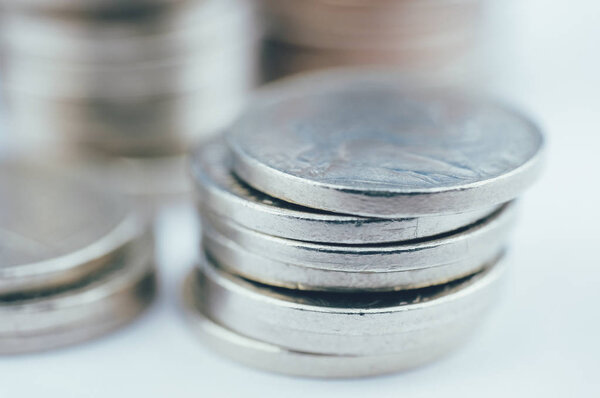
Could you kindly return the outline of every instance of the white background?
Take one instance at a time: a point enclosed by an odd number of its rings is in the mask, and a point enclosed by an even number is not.
[[[515,103],[534,116],[547,133],[549,140],[548,162],[544,177],[526,196],[522,203],[521,220],[513,242],[513,266],[504,300],[476,337],[464,348],[436,363],[403,374],[352,381],[328,381],[297,379],[269,374],[246,368],[219,357],[204,347],[186,327],[178,305],[178,285],[193,261],[194,243],[190,238],[196,232],[189,209],[173,209],[159,218],[161,242],[160,261],[163,289],[154,307],[134,324],[110,336],[79,346],[41,354],[0,358],[0,397],[140,397],[257,396],[314,397],[330,395],[395,397],[510,396],[600,396],[600,233],[598,229],[600,195],[600,1],[498,0],[494,12],[494,41],[490,60],[496,67],[491,83],[498,95]]]

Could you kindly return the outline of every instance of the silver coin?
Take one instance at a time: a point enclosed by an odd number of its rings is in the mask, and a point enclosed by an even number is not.
[[[130,209],[115,196],[78,182],[69,180],[42,169],[17,163],[5,162],[0,167],[0,251],[2,259],[0,266],[0,294],[5,294],[52,288],[74,282],[101,269],[115,257],[129,251],[143,233],[144,227]]]
[[[149,304],[154,296],[155,286],[152,241],[146,238],[145,245],[139,245],[134,254],[116,259],[99,274],[74,284],[51,290],[30,294],[16,294],[0,296],[0,354],[12,354],[51,349],[73,344],[98,337],[126,324],[142,312]]]
[[[456,93],[416,89],[393,75],[379,75],[338,71],[313,75],[288,80],[263,91],[245,113],[229,131],[228,140],[234,155],[233,167],[236,174],[251,186],[272,196],[308,207],[342,213],[379,217],[397,217],[458,212],[478,209],[506,202],[521,194],[536,178],[539,172],[543,138],[539,130],[528,120],[512,110],[486,100],[470,98]]]
[[[255,79],[234,74],[239,84],[221,86],[218,80],[206,87],[193,93],[149,98],[95,98],[71,100],[63,100],[34,95],[13,90],[6,90],[7,118],[16,140],[29,139],[34,145],[38,142],[49,142],[56,146],[78,145],[121,156],[160,156],[180,154],[190,146],[214,136],[223,128],[231,123],[243,108],[249,91],[254,84]]]
[[[187,317],[193,329],[204,342],[219,353],[246,365],[273,372],[297,376],[328,378],[359,377],[371,376],[401,371],[421,365],[436,359],[467,341],[476,329],[476,324],[471,325],[465,324],[463,329],[453,328],[442,334],[435,341],[396,353],[377,355],[348,355],[318,354],[302,351],[292,350],[266,342],[257,340],[231,330],[208,318],[204,313],[202,304],[199,300],[202,294],[198,290],[197,275],[195,270],[186,278],[183,288],[183,299]]]
[[[343,245],[321,244],[290,240],[259,233],[229,222],[224,218],[207,213],[203,214],[203,246],[209,256],[224,269],[256,281],[277,286],[307,290],[401,290],[442,284],[476,272],[495,259],[507,245],[509,233],[514,225],[515,212],[512,206],[507,206],[481,222],[458,232],[432,239],[371,245]]]
[[[205,316],[236,333],[289,350],[326,355],[350,355],[354,356],[399,354],[438,345],[441,340],[444,345],[467,332],[477,323],[495,301],[504,268],[501,262],[475,275],[450,284],[424,289],[395,292],[373,293],[343,293],[305,292],[271,287],[267,285],[256,284],[219,270],[206,261],[201,265],[198,280],[198,301]]]
[[[119,193],[135,206],[136,212],[151,221],[163,207],[184,203],[192,203],[193,189],[188,173],[188,161],[186,156],[132,157],[134,158],[107,156],[102,156],[97,153],[91,153],[79,150],[45,154],[42,162],[44,166],[64,175],[91,183],[99,189],[106,190]],[[27,160],[34,164],[35,160]]]
[[[159,7],[163,7],[183,2],[184,0],[136,0],[125,3],[120,0],[93,0],[82,2],[78,0],[24,0],[16,2],[8,0],[0,0],[0,6],[22,11],[53,12],[71,14],[78,14],[91,16],[97,14],[104,15],[114,13],[118,13],[123,14],[138,11],[145,8]]]
[[[291,239],[304,241],[343,244],[358,244],[395,242],[432,236],[451,231],[473,223],[492,213],[496,207],[473,212],[417,218],[391,219],[371,218],[343,215],[320,211],[291,204],[266,195],[249,187],[231,173],[231,159],[229,151],[220,138],[205,144],[196,151],[191,163],[192,172],[200,197],[200,207],[206,211],[235,222],[242,226],[266,234]]]
[[[252,76],[254,70],[253,61],[256,57],[254,41],[249,38],[229,42],[189,54],[184,58],[173,58],[161,59],[151,62],[136,64],[127,63],[115,66],[108,65],[79,65],[67,62],[45,62],[39,58],[15,55],[3,58],[3,83],[7,90],[15,90],[34,95],[60,99],[113,98],[152,97],[192,93],[206,88],[211,89],[215,81],[225,86],[235,84],[247,76]]]
[[[90,67],[94,65],[131,65],[174,58],[181,59],[200,52],[212,52],[225,43],[239,43],[241,37],[251,38],[253,32],[259,33],[255,19],[253,3],[242,0],[210,0],[206,1],[186,1],[179,4],[127,18],[66,18],[51,14],[12,12],[8,10],[0,16],[2,23],[0,30],[4,44],[3,50],[5,57],[26,56],[45,62],[58,62]]]

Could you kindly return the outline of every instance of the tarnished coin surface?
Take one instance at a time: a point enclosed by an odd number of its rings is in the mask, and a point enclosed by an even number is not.
[[[461,343],[467,340],[475,329],[465,326],[464,331],[458,328],[429,344],[418,345],[412,349],[407,349],[400,352],[381,355],[327,355],[289,349],[266,342],[254,339],[228,329],[205,315],[200,300],[197,271],[195,269],[186,279],[183,289],[183,299],[187,317],[193,330],[207,344],[218,353],[249,366],[273,372],[297,376],[327,378],[362,377],[401,371],[429,362],[454,349]]]
[[[514,224],[515,209],[512,203],[478,223],[457,232],[431,239],[383,244],[365,245],[345,245],[323,244],[290,240],[259,233],[229,222],[224,218],[205,213],[203,219],[203,246],[207,253],[223,269],[262,283],[305,290],[399,290],[437,285],[464,277],[480,270],[499,256],[508,243],[509,234]]]
[[[393,242],[416,239],[445,233],[471,224],[491,214],[496,207],[466,213],[450,214],[415,218],[385,219],[336,214],[300,206],[274,198],[254,189],[243,182],[232,173],[231,157],[228,149],[220,138],[200,147],[196,152],[191,163],[193,176],[200,195],[200,208],[237,223],[244,227],[266,234],[295,240],[343,244],[359,244]]]
[[[76,281],[102,268],[120,253],[128,251],[142,233],[143,228],[136,216],[132,215],[128,206],[109,193],[95,189],[78,181],[62,178],[58,175],[33,166],[8,161],[0,164],[0,278],[0,294],[12,293],[51,288]]]
[[[396,354],[459,342],[479,322],[484,314],[495,301],[505,268],[501,261],[474,275],[449,284],[423,289],[377,293],[347,293],[307,292],[279,288],[253,283],[217,269],[207,260],[199,267],[198,286],[198,301],[205,316],[238,334],[290,350],[325,355],[383,355]]]
[[[530,121],[514,111],[496,103],[447,91],[437,91],[414,88],[394,75],[374,75],[366,71],[356,73],[339,71],[308,75],[275,84],[258,95],[245,113],[229,131],[228,141],[233,153],[233,167],[236,174],[254,188],[281,199],[308,207],[341,213],[387,218],[468,211],[506,202],[516,197],[532,183],[538,175],[543,141],[541,133]]]
[[[0,354],[14,354],[52,349],[85,341],[108,333],[129,322],[143,311],[151,302],[155,292],[155,280],[152,239],[145,237],[133,251],[116,257],[98,273],[77,282],[38,292],[5,294],[0,296]]]

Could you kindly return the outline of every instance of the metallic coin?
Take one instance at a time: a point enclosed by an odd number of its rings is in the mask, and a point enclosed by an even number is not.
[[[254,100],[253,104],[229,131],[228,140],[234,155],[233,171],[251,186],[272,196],[308,207],[342,213],[379,217],[396,217],[458,212],[485,208],[511,200],[523,192],[536,178],[540,169],[540,155],[544,138],[535,126],[516,112],[489,101],[470,98],[456,93],[414,89],[406,82],[399,82],[397,76],[345,72],[314,74],[273,85]]]
[[[107,9],[113,7],[116,14],[41,12],[23,12],[18,5],[7,5],[3,15],[7,23],[2,24],[3,51],[1,77],[11,134],[19,141],[26,137],[27,142],[54,142],[58,145],[73,145],[125,157],[180,155],[187,152],[189,147],[217,133],[232,122],[247,101],[247,95],[258,82],[258,50],[260,32],[255,23],[255,12],[252,2],[241,0],[195,0],[165,4],[155,9],[148,3],[136,3],[137,12],[121,10],[129,5],[106,2]]]
[[[346,355],[353,356],[398,354],[425,349],[431,345],[437,347],[458,343],[455,339],[471,329],[487,311],[496,298],[504,267],[498,263],[475,275],[449,284],[430,288],[395,292],[373,293],[342,293],[306,292],[278,288],[253,283],[221,271],[206,261],[201,265],[198,280],[198,301],[205,316],[230,330],[243,336],[290,350],[325,355]]]
[[[253,42],[238,40],[233,43],[229,42],[189,54],[184,58],[171,58],[138,64],[125,64],[116,66],[96,65],[79,65],[66,62],[45,62],[37,58],[14,55],[3,59],[3,83],[7,90],[24,92],[33,95],[59,99],[78,99],[95,98],[108,99],[126,97],[152,97],[191,93],[213,85],[215,80],[225,86],[239,82],[243,77],[252,76],[254,54],[256,50]]]
[[[223,128],[231,123],[243,108],[249,91],[255,81],[253,77],[232,73],[231,85],[221,85],[218,78],[202,89],[192,93],[161,97],[95,98],[69,100],[45,97],[13,90],[6,90],[7,121],[16,140],[23,140],[27,137],[36,137],[30,142],[51,142],[56,146],[77,145],[120,156],[160,156],[181,154],[190,146],[214,136]]]
[[[405,349],[400,352],[380,355],[347,355],[321,354],[287,349],[270,343],[250,338],[231,330],[208,318],[204,313],[202,304],[199,299],[203,295],[198,290],[198,272],[194,270],[186,279],[183,288],[183,299],[187,317],[194,331],[198,333],[202,340],[219,353],[247,365],[273,372],[297,376],[331,378],[370,376],[400,371],[415,367],[433,360],[454,349],[467,340],[476,329],[476,322],[472,325],[464,324],[464,329],[456,328],[451,329],[435,341]]]
[[[237,223],[244,227],[266,234],[291,239],[304,241],[343,244],[359,244],[393,242],[416,239],[445,233],[473,223],[491,214],[496,208],[491,208],[474,212],[415,218],[393,219],[369,218],[343,215],[320,211],[291,204],[266,195],[253,189],[241,181],[232,174],[230,153],[220,138],[205,144],[196,151],[191,163],[193,176],[200,195],[200,207],[204,210]]]
[[[438,1],[434,2],[400,1],[392,5],[371,4],[359,7],[343,4],[333,4],[321,1],[263,0],[266,17],[271,29],[270,36],[276,40],[309,47],[330,49],[385,48],[392,52],[395,48],[411,45],[417,45],[433,36],[452,35],[460,31],[474,28],[481,16],[481,1]]]
[[[92,339],[109,332],[129,322],[146,308],[154,296],[155,286],[152,241],[147,239],[146,244],[138,247],[135,254],[114,259],[112,263],[100,273],[75,284],[41,292],[4,295],[0,296],[0,354],[12,354],[51,349]]]
[[[344,245],[322,244],[285,239],[256,232],[233,223],[222,217],[207,213],[203,214],[203,245],[208,255],[222,268],[246,278],[271,285],[308,290],[398,290],[436,285],[464,277],[477,271],[496,258],[507,244],[509,234],[514,224],[515,213],[513,206],[509,205],[476,224],[459,231],[432,239],[369,245]]]
[[[263,45],[261,65],[264,79],[273,80],[293,74],[338,67],[367,67],[371,69],[375,67],[392,69],[396,74],[402,74],[407,80],[412,82],[417,81],[424,85],[446,87],[476,88],[481,82],[484,69],[481,64],[481,54],[478,48],[467,48],[465,43],[441,43],[437,48],[415,48],[402,51],[368,50],[323,50],[272,41],[265,41]]]
[[[119,193],[135,206],[136,211],[151,221],[163,207],[184,203],[191,203],[193,196],[193,189],[188,173],[188,161],[186,156],[140,157],[125,157],[103,156],[97,153],[92,153],[76,150],[77,151],[58,153],[44,156],[43,165],[54,170],[60,174],[86,181],[100,189]]]
[[[77,281],[101,269],[115,257],[131,250],[143,233],[144,228],[131,210],[116,197],[108,193],[97,190],[90,186],[63,178],[39,168],[31,167],[22,164],[5,162],[0,167],[0,251],[2,259],[0,263],[0,295],[52,288]]]
[[[206,1],[187,1],[164,8],[126,18],[69,18],[46,13],[4,12],[1,16],[0,34],[4,43],[3,52],[5,57],[26,56],[45,62],[58,62],[90,67],[96,65],[129,65],[175,58],[179,59],[201,52],[212,52],[220,47],[227,47],[240,42],[240,37],[250,38],[253,31],[259,32],[254,16],[253,2],[241,0],[210,0]]]
[[[79,0],[23,0],[16,2],[9,0],[0,0],[0,6],[25,11],[64,13],[68,15],[75,15],[79,13],[82,15],[101,17],[111,15],[134,15],[142,10],[150,8],[163,7],[185,1],[186,0],[137,0],[129,1],[125,3],[120,0],[91,0],[83,2]]]

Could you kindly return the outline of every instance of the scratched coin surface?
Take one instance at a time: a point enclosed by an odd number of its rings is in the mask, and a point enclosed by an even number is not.
[[[539,171],[543,138],[539,130],[527,119],[507,107],[481,98],[472,98],[460,93],[415,88],[394,75],[374,75],[367,72],[338,73],[324,72],[287,80],[264,90],[228,133],[228,141],[234,155],[233,166],[235,173],[253,187],[272,196],[309,207],[341,213],[380,217],[394,217],[446,213],[472,210],[505,202],[516,197],[533,182]]]
[[[0,256],[0,294],[43,288],[47,289],[73,281],[104,266],[112,256],[128,249],[141,234],[141,226],[126,204],[109,193],[94,189],[78,181],[67,179],[33,166],[12,162],[3,162],[0,166]]]

